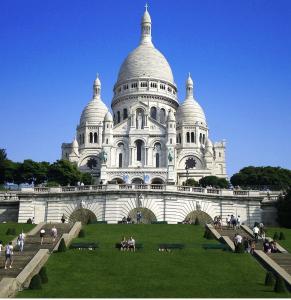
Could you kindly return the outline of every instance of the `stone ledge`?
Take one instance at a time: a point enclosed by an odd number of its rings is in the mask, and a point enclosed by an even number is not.
[[[8,277],[4,278],[0,281],[0,298],[10,298],[14,297],[19,289],[19,286],[15,278],[6,278]]]
[[[256,250],[255,249],[254,254],[260,259],[270,268],[276,273],[284,279],[289,286],[291,286],[291,275],[288,273],[273,260],[261,250]]]
[[[217,240],[220,240],[221,239],[221,235],[217,232],[211,224],[207,224],[205,225],[207,229],[208,227],[208,229],[214,236]]]
[[[225,241],[223,242],[228,245],[230,249],[234,252],[235,250],[235,246],[232,240],[227,236],[223,236],[222,235],[221,240]]]
[[[28,287],[32,277],[37,274],[43,265],[45,264],[49,257],[49,250],[47,249],[40,249],[27,265],[24,268],[21,272],[16,278],[16,281],[19,283],[20,287]]]
[[[53,252],[56,252],[58,249],[61,239],[64,238],[64,240],[67,247],[73,239],[77,237],[80,231],[82,226],[81,222],[76,222],[71,229],[69,233],[64,233],[55,246],[53,250]]]

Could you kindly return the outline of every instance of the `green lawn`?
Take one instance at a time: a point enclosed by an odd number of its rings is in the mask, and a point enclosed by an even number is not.
[[[279,235],[281,231],[282,232],[284,233],[286,239],[284,240],[278,240],[278,243],[284,247],[284,248],[290,252],[291,252],[291,229],[284,228],[278,227],[268,227],[266,231],[266,235],[272,238],[274,238],[273,237],[276,231]]]
[[[235,254],[227,251],[217,250],[203,250],[202,243],[218,243],[213,240],[206,240],[202,237],[205,230],[201,226],[187,225],[115,225],[97,224],[85,226],[86,237],[74,241],[99,241],[101,247],[95,251],[81,250],[70,250],[64,253],[56,253],[51,256],[47,264],[49,283],[44,285],[42,290],[26,290],[19,293],[17,297],[79,297],[83,298],[90,297],[107,297],[122,298],[149,297],[153,298],[168,297],[254,297],[258,298],[277,297],[282,297],[282,294],[273,293],[271,288],[263,286],[265,271],[254,258],[247,254]],[[114,248],[114,244],[119,241],[123,235],[128,236],[133,235],[137,242],[143,243],[145,249],[135,252],[121,252]],[[167,242],[185,243],[187,247],[183,250],[176,250],[168,253],[157,251],[157,244]]]
[[[15,237],[15,236],[7,235],[6,234],[8,228],[14,228],[16,229],[16,237],[19,233],[20,234],[22,230],[25,232],[27,232],[31,230],[31,229],[36,226],[33,224],[21,224],[13,222],[10,222],[6,223],[1,223],[0,226],[0,239],[3,243],[4,247],[6,243],[14,239]]]

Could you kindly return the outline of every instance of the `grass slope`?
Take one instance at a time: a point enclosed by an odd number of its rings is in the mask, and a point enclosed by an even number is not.
[[[281,231],[282,232],[284,233],[286,239],[284,240],[278,240],[277,242],[287,250],[289,251],[287,252],[291,252],[291,229],[284,228],[278,227],[268,227],[266,231],[266,235],[272,238],[274,238],[273,237],[276,231],[279,235]]]
[[[1,223],[0,226],[0,239],[3,243],[4,247],[6,243],[14,239],[15,237],[15,236],[7,235],[6,234],[8,228],[15,228],[16,230],[16,236],[19,234],[23,231],[26,232],[30,231],[36,225],[32,224],[22,224],[11,222],[7,222],[9,223]]]
[[[166,297],[253,297],[262,298],[283,296],[273,292],[271,287],[264,287],[265,270],[249,254],[235,254],[227,251],[217,250],[203,250],[202,243],[216,243],[218,242],[202,238],[204,230],[201,226],[184,225],[110,225],[97,224],[85,226],[86,237],[74,241],[99,241],[100,247],[97,251],[77,250],[70,250],[64,253],[56,253],[51,256],[47,264],[47,271],[50,283],[44,285],[42,290],[35,291],[27,290],[19,293],[17,297],[79,297],[83,298],[92,297],[124,298],[149,297],[153,298]],[[119,241],[123,235],[128,236],[133,235],[137,242],[143,243],[144,249],[135,253],[127,252],[121,252],[114,248],[114,244]],[[169,252],[157,252],[157,244],[165,242],[186,243],[186,249]]]

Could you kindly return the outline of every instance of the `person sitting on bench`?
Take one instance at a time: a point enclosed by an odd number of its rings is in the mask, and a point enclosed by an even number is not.
[[[125,237],[123,237],[122,241],[120,243],[120,250],[123,251],[124,251],[128,249],[128,245],[127,241]]]
[[[134,241],[133,237],[129,237],[131,238],[127,241],[128,246],[128,250],[131,251],[135,252],[135,239]]]

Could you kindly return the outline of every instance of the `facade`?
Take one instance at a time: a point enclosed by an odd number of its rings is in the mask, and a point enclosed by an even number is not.
[[[62,159],[67,159],[76,163],[81,171],[90,172],[94,175],[96,183],[106,184],[107,182],[147,184],[182,184],[188,177],[197,180],[205,176],[214,175],[220,177],[226,177],[225,149],[225,141],[212,143],[209,137],[209,130],[203,109],[195,99],[193,91],[194,87],[190,74],[186,81],[186,98],[180,106],[177,89],[171,68],[165,57],[152,43],[151,28],[151,18],[146,8],[141,23],[141,37],[139,45],[126,58],[120,68],[117,80],[113,88],[114,93],[111,105],[112,114],[101,99],[101,83],[98,75],[93,86],[93,98],[83,110],[76,132],[76,137],[72,143],[62,143]]]

